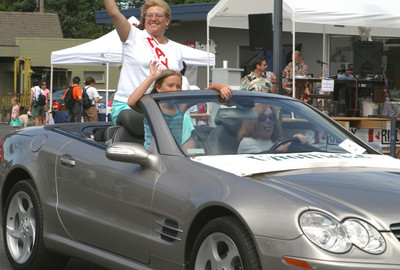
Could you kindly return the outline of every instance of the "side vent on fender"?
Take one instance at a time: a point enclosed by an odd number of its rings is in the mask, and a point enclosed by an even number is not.
[[[183,232],[182,230],[178,228],[178,223],[175,221],[170,219],[166,219],[164,222],[158,221],[155,223],[161,226],[161,230],[156,228],[155,232],[159,233],[162,239],[168,242],[180,241],[181,240],[178,236],[178,233],[182,233]]]

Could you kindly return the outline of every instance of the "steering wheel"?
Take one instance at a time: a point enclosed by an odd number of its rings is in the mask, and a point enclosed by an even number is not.
[[[286,144],[290,142],[296,143],[296,145],[301,145],[299,138],[295,137],[289,137],[278,141],[273,144],[270,149],[257,153],[259,154],[263,154],[276,153],[285,152],[281,150],[278,150],[279,147]],[[290,147],[293,145],[291,144],[289,147]]]
[[[297,137],[287,137],[289,138],[285,138],[274,143],[274,144],[268,151],[270,152],[279,151],[278,148],[281,147],[281,146],[291,142],[294,143],[300,144],[301,143],[299,138]]]

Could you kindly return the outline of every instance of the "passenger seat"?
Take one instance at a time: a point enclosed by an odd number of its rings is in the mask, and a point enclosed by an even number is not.
[[[143,122],[144,118],[144,114],[135,111],[131,109],[127,109],[121,111],[118,116],[116,121],[117,125],[109,127],[105,132],[106,146],[116,142],[129,142],[143,144],[144,142],[144,126]]]

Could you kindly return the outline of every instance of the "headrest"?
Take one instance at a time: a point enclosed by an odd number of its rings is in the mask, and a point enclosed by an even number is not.
[[[257,119],[258,117],[257,112],[251,109],[229,108],[220,108],[217,113],[215,119],[215,124],[224,126],[232,135],[236,136],[236,134],[241,127],[242,123],[243,120],[248,119],[252,119],[250,120]]]
[[[140,137],[144,136],[144,128],[143,126],[144,114],[134,111],[136,110],[130,109],[126,109],[121,111],[118,115],[116,122],[117,125],[121,125],[122,126],[130,133],[134,136]]]

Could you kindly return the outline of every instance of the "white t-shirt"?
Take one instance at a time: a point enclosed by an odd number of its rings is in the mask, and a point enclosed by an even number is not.
[[[31,88],[31,91],[33,91],[33,100],[37,101],[39,97],[40,94],[44,94],[42,89],[38,86],[35,86]]]
[[[99,98],[100,96],[97,91],[97,89],[91,86],[85,86],[86,90],[87,93],[90,100],[92,100],[92,105],[95,105],[96,104],[94,100],[94,98]]]
[[[265,141],[267,140],[256,139],[248,137],[244,137],[246,138],[243,138],[239,145],[238,149],[238,153],[258,153],[269,150],[272,147],[273,143],[271,140]]]
[[[127,40],[121,44],[123,44],[123,60],[122,58],[123,65],[122,67],[117,91],[113,99],[123,102],[126,102],[133,91],[146,79],[150,72],[149,65],[150,61],[156,61],[154,50],[150,50],[150,44],[145,40],[148,36],[146,30],[140,30],[133,26],[132,26]],[[173,41],[169,40],[167,44],[158,44],[159,49],[156,54],[160,57],[160,60],[166,64],[164,69],[170,69],[180,71],[184,68],[182,63],[183,59],[180,47]],[[152,86],[147,92],[151,91]]]

